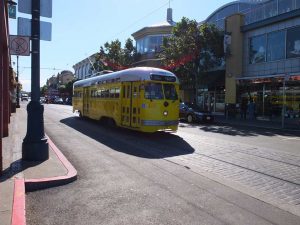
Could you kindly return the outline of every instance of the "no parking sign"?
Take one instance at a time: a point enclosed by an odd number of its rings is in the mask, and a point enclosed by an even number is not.
[[[30,41],[29,37],[26,36],[10,35],[10,54],[13,55],[29,56],[30,54]]]

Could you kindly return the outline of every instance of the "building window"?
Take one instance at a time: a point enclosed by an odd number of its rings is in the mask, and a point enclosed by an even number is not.
[[[267,44],[268,42],[267,53],[267,61],[273,61],[283,59],[285,58],[285,45],[286,41],[285,40],[285,36],[286,32],[284,31],[279,31],[277,32],[273,32],[268,34],[268,39]]]
[[[296,8],[296,9],[300,8],[300,0],[295,0]]]
[[[287,30],[287,50],[286,55],[287,53],[287,58],[293,58],[300,57],[300,26],[298,27],[292,28]]]
[[[265,62],[266,60],[266,35],[261,35],[259,36],[258,36],[250,38],[249,53],[249,59],[250,64]]]
[[[278,0],[278,10],[279,14],[282,14],[290,11],[294,9],[293,4],[293,0]]]
[[[163,43],[163,38],[168,36],[170,35],[150,35],[136,41],[136,45],[137,49],[138,52],[143,54],[144,53],[156,52],[160,51],[162,43]]]

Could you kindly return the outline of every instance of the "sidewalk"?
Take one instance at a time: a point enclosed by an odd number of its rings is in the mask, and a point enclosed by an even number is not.
[[[237,116],[233,118],[231,117],[227,118],[223,115],[219,114],[215,114],[215,122],[222,124],[225,124],[234,126],[253,127],[278,130],[300,132],[300,121],[299,117],[297,122],[297,120],[292,120],[286,119],[284,128],[282,128],[282,121],[278,120],[274,120],[272,121],[267,118],[265,118],[259,117],[254,120],[244,119],[242,119],[238,116]]]
[[[16,113],[12,114],[9,130],[9,136],[3,139],[3,174],[0,178],[0,217],[1,225],[19,225],[26,224],[25,211],[25,191],[31,191],[66,184],[75,180],[77,176],[77,172],[50,139],[48,137],[49,149],[49,159],[43,162],[26,162],[22,161],[22,141],[26,134],[27,124],[27,116],[26,105],[22,104]]]

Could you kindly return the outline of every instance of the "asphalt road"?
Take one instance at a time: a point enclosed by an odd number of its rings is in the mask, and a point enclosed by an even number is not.
[[[300,166],[299,137],[295,135],[261,129],[239,128],[217,125],[210,126],[181,124],[178,133],[159,132],[154,134],[145,134],[118,128],[111,128],[90,120],[82,120],[72,114],[70,106],[45,104],[45,131],[78,171],[78,180],[68,185],[30,193],[26,196],[27,224],[31,225],[42,224],[156,224],[220,224],[253,225],[276,224],[281,225],[300,224]]]

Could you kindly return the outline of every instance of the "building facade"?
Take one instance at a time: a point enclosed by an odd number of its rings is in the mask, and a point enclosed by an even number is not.
[[[75,79],[85,79],[91,77],[93,74],[93,65],[95,62],[95,58],[97,53],[96,53],[92,55],[75,64],[73,67],[73,68],[75,72]]]
[[[288,126],[299,126],[300,86],[300,0],[269,0],[250,5],[250,10],[244,14],[239,13],[228,16],[224,25],[226,35],[230,36],[230,41],[227,46],[228,52],[226,58],[225,103],[239,105],[246,101],[255,103],[255,116],[258,118],[275,121],[281,121]]]
[[[74,74],[70,71],[69,70],[65,70],[63,71],[57,75],[58,83],[61,85],[65,85],[70,82],[74,80],[75,78]]]
[[[137,52],[141,54],[141,60],[133,64],[133,66],[144,66],[161,67],[161,60],[156,57],[156,54],[160,52],[162,43],[163,43],[163,38],[171,35],[172,29],[176,24],[172,18],[172,9],[168,7],[167,12],[167,16],[166,21],[153,25],[145,27],[139,30],[132,34],[136,42],[136,46]]]
[[[16,92],[14,92],[16,83],[15,82],[15,77],[11,65],[9,50],[9,38],[8,15],[8,4],[13,4],[13,2],[8,2],[4,0],[0,0],[0,175],[3,169],[2,150],[2,138],[8,136],[9,132],[8,125],[10,121],[10,116],[12,111],[16,111],[12,108],[15,97],[11,95]]]

